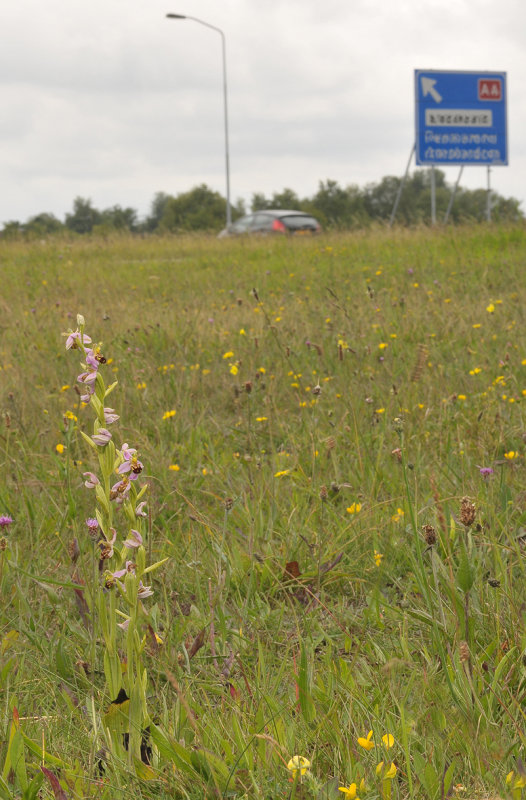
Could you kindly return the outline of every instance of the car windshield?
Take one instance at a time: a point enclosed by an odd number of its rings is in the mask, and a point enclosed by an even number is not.
[[[318,224],[316,220],[312,217],[308,215],[288,215],[281,218],[281,221],[285,224],[287,228],[295,230],[307,227],[312,228],[317,228]]]

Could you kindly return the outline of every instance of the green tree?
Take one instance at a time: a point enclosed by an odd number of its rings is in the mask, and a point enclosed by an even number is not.
[[[302,210],[302,203],[297,194],[291,188],[285,188],[280,192],[276,192],[273,194],[270,207],[274,209],[289,210]]]
[[[65,223],[67,228],[77,233],[81,234],[90,233],[93,229],[94,225],[100,224],[102,220],[102,216],[100,212],[92,207],[91,200],[78,197],[74,200],[73,209],[73,213],[66,215]]]
[[[255,193],[252,195],[251,206],[251,211],[254,212],[268,209],[272,208],[271,200],[266,198],[263,193]]]
[[[101,224],[117,231],[128,231],[133,232],[137,230],[138,224],[137,211],[131,207],[123,208],[119,205],[116,205],[103,211],[101,215]]]
[[[12,220],[4,224],[1,235],[2,235],[2,238],[9,239],[17,239],[21,237],[23,233],[23,224],[16,220]]]
[[[224,226],[226,214],[226,201],[219,193],[212,190],[205,184],[201,184],[188,192],[180,194],[175,197],[169,197],[165,202],[162,216],[159,223],[159,230],[172,232],[183,231],[216,230]]]
[[[151,203],[149,216],[146,219],[144,225],[144,229],[149,232],[157,230],[162,219],[167,202],[174,199],[173,196],[161,191],[156,193]]]
[[[368,223],[368,218],[364,205],[363,193],[355,184],[344,188],[340,187],[337,181],[328,179],[326,182],[320,181],[318,190],[312,199],[312,211],[320,220],[324,227],[349,228]]]
[[[53,214],[44,212],[30,218],[24,225],[24,232],[28,234],[33,234],[36,236],[42,236],[57,233],[64,230],[64,224],[55,216]]]

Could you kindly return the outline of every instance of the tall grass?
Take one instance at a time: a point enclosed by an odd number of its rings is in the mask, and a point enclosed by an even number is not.
[[[140,797],[352,797],[371,798],[520,797],[526,736],[525,523],[524,482],[526,371],[524,259],[526,242],[523,228],[476,227],[444,231],[396,231],[308,239],[220,241],[204,238],[85,240],[0,243],[0,424],[0,515],[11,516],[0,554],[1,628],[0,665],[2,797],[102,797],[129,794]],[[112,700],[103,672],[103,640],[92,638],[94,550],[84,521],[93,515],[93,495],[84,489],[82,473],[96,468],[96,457],[79,432],[89,432],[89,410],[79,403],[76,360],[66,353],[61,332],[74,328],[80,311],[92,338],[103,341],[106,383],[119,382],[112,396],[119,439],[140,449],[148,486],[148,560],[170,559],[152,578],[143,655],[147,667],[152,756],[143,766],[112,754],[105,720]],[[302,772],[293,756],[303,756],[311,765]]]

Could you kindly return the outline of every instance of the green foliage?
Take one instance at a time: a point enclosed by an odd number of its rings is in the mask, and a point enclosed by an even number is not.
[[[72,213],[66,213],[65,224],[68,229],[76,233],[81,234],[91,233],[94,226],[100,224],[102,220],[102,216],[100,212],[93,208],[91,200],[77,197],[74,201]]]
[[[188,192],[167,199],[159,224],[159,231],[164,232],[172,232],[207,230],[216,230],[224,226],[226,211],[226,203],[220,194],[209,189],[206,185],[202,184]]]
[[[4,300],[0,346],[0,516],[14,518],[0,530],[0,702],[0,797],[116,798],[335,798],[355,782],[360,800],[440,798],[520,798],[525,749],[524,494],[526,404],[525,297],[522,277],[526,246],[524,227],[474,226],[435,231],[368,231],[359,236],[330,233],[311,239],[227,240],[181,235],[175,256],[172,237],[82,237],[0,242]],[[117,625],[116,608],[127,613],[124,594],[108,594],[98,564],[99,549],[84,520],[112,509],[118,544],[127,535],[130,515],[108,498],[115,460],[108,458],[100,491],[84,487],[86,471],[97,471],[97,448],[90,445],[92,419],[75,391],[78,353],[66,353],[60,332],[73,328],[78,310],[89,320],[89,332],[103,340],[105,394],[122,418],[112,425],[117,440],[139,448],[146,483],[147,581],[154,593],[143,603],[141,627],[132,643]],[[112,706],[135,647],[148,673],[149,731],[130,711],[140,694],[122,709]],[[461,522],[463,497],[476,514],[472,524]],[[101,613],[94,636],[93,586],[97,589]],[[337,186],[325,185],[337,208],[342,196]],[[311,763],[294,774],[295,755]],[[148,743],[152,758],[141,760]]]
[[[226,215],[226,201],[219,193],[202,184],[186,192],[173,196],[164,192],[157,192],[151,203],[150,214],[141,222],[135,209],[117,205],[102,211],[93,208],[91,201],[79,197],[75,199],[72,213],[66,214],[65,225],[51,214],[43,213],[32,218],[25,224],[15,221],[6,223],[1,233],[2,238],[39,237],[71,231],[77,234],[93,233],[106,236],[124,232],[149,233],[217,232],[224,227]],[[325,229],[337,230],[366,229],[374,223],[384,223],[389,220],[401,182],[400,177],[386,176],[378,183],[370,184],[361,189],[355,184],[343,187],[335,180],[320,181],[318,191],[310,198],[301,198],[289,187],[267,198],[261,191],[252,195],[251,210],[280,209],[297,209],[315,215]],[[408,226],[431,223],[431,195],[429,170],[415,170],[406,182],[398,208],[396,222]],[[485,221],[487,213],[487,193],[485,189],[469,190],[459,187],[449,218],[455,224]],[[516,223],[525,218],[516,198],[505,198],[493,191],[491,197],[492,220],[496,222]],[[443,219],[450,202],[452,186],[448,185],[443,170],[435,169],[437,219]],[[232,220],[246,213],[243,201],[239,199],[232,207]]]

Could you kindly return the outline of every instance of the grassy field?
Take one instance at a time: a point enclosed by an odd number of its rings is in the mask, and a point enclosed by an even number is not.
[[[0,798],[284,798],[416,798],[521,798],[526,781],[526,469],[526,231],[488,226],[442,231],[396,231],[290,240],[219,241],[210,238],[84,239],[0,244]],[[85,318],[83,346],[67,349],[63,333],[77,330],[77,313]]]

